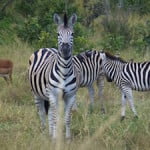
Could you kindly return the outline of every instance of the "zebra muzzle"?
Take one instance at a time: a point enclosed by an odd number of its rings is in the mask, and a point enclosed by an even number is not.
[[[68,43],[63,43],[61,51],[62,55],[64,58],[69,57],[71,53],[71,49]]]

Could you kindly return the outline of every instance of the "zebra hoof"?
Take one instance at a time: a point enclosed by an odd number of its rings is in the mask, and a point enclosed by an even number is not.
[[[122,116],[120,120],[122,122],[125,118],[125,116]]]

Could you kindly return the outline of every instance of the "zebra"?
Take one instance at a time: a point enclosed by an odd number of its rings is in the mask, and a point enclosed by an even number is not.
[[[121,117],[121,121],[124,120],[125,116],[126,106],[127,99],[128,100],[132,111],[133,111],[135,118],[138,118],[137,113],[135,108],[133,99],[132,90],[142,91],[146,91],[150,90],[150,62],[143,62],[139,63],[130,61],[131,62],[127,62],[120,58],[112,55],[107,52],[101,52],[100,56],[102,60],[103,70],[108,79],[115,82],[116,85],[120,88],[122,95],[122,106]]]
[[[58,14],[54,14],[54,21],[58,26],[57,30],[58,34],[58,50],[54,49],[44,49],[46,50],[41,49],[33,53],[30,58],[29,65],[30,63],[29,70],[29,79],[31,87],[34,96],[36,107],[37,105],[39,115],[41,122],[42,128],[46,128],[46,115],[44,103],[46,101],[50,102],[50,106],[48,110],[48,114],[49,132],[52,139],[56,139],[58,135],[57,134],[58,107],[59,99],[60,94],[62,93],[62,97],[64,101],[65,105],[65,119],[66,133],[65,135],[68,140],[71,136],[70,126],[71,120],[71,111],[72,107],[75,102],[76,98],[76,94],[78,87],[75,67],[72,62],[73,40],[73,26],[77,19],[77,15],[73,14],[68,20],[67,16],[65,13],[63,21]],[[44,51],[49,51],[48,55],[44,55]]]

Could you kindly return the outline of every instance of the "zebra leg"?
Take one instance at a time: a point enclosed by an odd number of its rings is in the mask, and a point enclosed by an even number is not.
[[[50,108],[49,106],[48,113],[48,118],[49,130],[49,134],[51,138],[53,136],[52,132],[53,134],[53,122],[52,117],[53,119],[52,114],[52,112]]]
[[[56,134],[57,130],[57,116],[58,116],[57,112],[58,114],[57,110],[58,112],[57,107],[58,101],[57,96],[56,96],[51,93],[49,96],[49,100],[50,104],[48,115],[49,125],[49,131],[50,137],[51,135],[53,139],[56,139],[57,133]]]
[[[70,125],[71,119],[71,112],[72,108],[75,103],[76,97],[76,95],[74,95],[72,96],[66,97],[65,100],[65,118],[66,132],[66,139],[70,139],[71,137]]]
[[[93,85],[89,85],[88,88],[89,95],[90,99],[90,112],[93,112],[94,100],[94,90]]]
[[[36,96],[34,96],[35,98],[35,103],[37,107],[39,116],[40,117],[42,130],[44,130],[46,127],[46,115],[44,103],[44,100]]]
[[[97,81],[97,84],[99,92],[98,93],[100,100],[101,112],[104,114],[105,113],[104,102],[103,92],[104,90],[103,91],[104,87],[104,75],[100,75],[100,76]]]
[[[134,114],[134,117],[137,118],[138,117],[137,114],[134,104],[133,95],[132,94],[132,90],[130,89],[128,89],[127,98],[129,102],[131,109]]]
[[[122,122],[125,118],[126,104],[126,97],[122,91],[122,107],[121,116],[121,120]]]

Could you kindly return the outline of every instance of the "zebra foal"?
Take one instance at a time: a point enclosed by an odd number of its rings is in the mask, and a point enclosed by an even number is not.
[[[115,82],[116,85],[120,88],[122,95],[122,106],[121,119],[122,121],[125,117],[126,103],[128,99],[132,111],[133,111],[135,117],[137,117],[137,113],[135,108],[133,99],[132,90],[143,91],[149,91],[150,89],[150,62],[137,63],[135,62],[127,62],[118,57],[112,55],[106,52],[101,52],[100,56],[102,59],[102,63],[104,72],[108,79],[109,79]]]
[[[38,109],[41,122],[43,128],[45,128],[46,122],[45,117],[46,119],[46,114],[45,109],[44,102],[47,101],[51,104],[48,110],[49,132],[53,139],[56,139],[58,135],[57,134],[58,117],[59,117],[58,111],[59,97],[61,93],[65,104],[65,118],[66,134],[66,138],[70,138],[71,136],[70,129],[71,111],[72,107],[75,102],[76,98],[76,92],[78,87],[75,68],[72,62],[73,40],[73,26],[77,20],[77,16],[74,14],[71,16],[69,20],[68,19],[66,14],[64,15],[64,19],[62,20],[56,13],[54,16],[54,21],[58,26],[57,30],[58,34],[58,51],[55,49],[41,49],[32,54],[30,58],[29,77],[29,79],[31,86],[35,99],[35,105],[36,103]],[[46,53],[44,52],[49,51],[49,53],[44,54]]]

